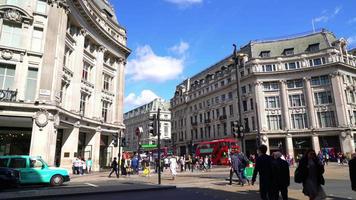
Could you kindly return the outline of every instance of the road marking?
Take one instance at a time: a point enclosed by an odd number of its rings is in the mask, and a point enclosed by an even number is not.
[[[100,186],[89,183],[84,183],[87,185],[94,187],[98,187]]]

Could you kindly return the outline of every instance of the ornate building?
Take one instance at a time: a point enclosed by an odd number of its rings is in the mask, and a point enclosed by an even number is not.
[[[126,145],[125,150],[136,151],[138,150],[139,144],[144,145],[157,145],[157,137],[150,134],[148,130],[150,119],[153,115],[157,116],[159,107],[160,109],[160,121],[161,143],[162,147],[171,147],[171,120],[170,103],[159,98],[157,98],[151,102],[134,109],[124,114],[124,121],[126,128],[125,133],[126,141]],[[141,132],[139,136],[136,132],[136,128],[141,127]]]
[[[126,31],[118,22],[112,6],[105,0],[0,0],[0,54],[0,155],[23,154],[40,156],[51,165],[71,168],[73,157],[92,158],[94,170],[107,166],[112,157],[117,156],[117,148],[113,146],[112,141],[113,135],[120,133],[125,128],[123,122],[123,106],[124,72],[126,60],[131,51],[126,47]]]
[[[356,76],[356,61],[355,50],[347,51],[347,41],[342,38],[338,39],[334,34],[326,30],[322,30],[318,32],[302,34],[287,38],[264,41],[253,41],[238,50],[236,62],[229,56],[221,61],[178,85],[174,96],[171,101],[172,107],[172,138],[175,146],[180,154],[188,152],[191,146],[201,141],[232,136],[232,122],[239,119],[237,107],[239,107],[241,112],[241,123],[245,137],[242,139],[246,152],[253,152],[256,148],[256,139],[260,143],[266,144],[271,152],[279,150],[292,156],[297,156],[309,148],[313,148],[318,152],[322,150],[331,153],[340,151],[349,154],[355,150],[356,116],[356,100],[355,96]],[[237,106],[237,84],[241,100],[239,106]],[[238,74],[238,83],[235,81]]]

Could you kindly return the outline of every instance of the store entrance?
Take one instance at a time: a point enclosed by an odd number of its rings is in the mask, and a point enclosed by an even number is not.
[[[29,155],[31,140],[32,129],[30,128],[21,128],[17,129],[11,128],[1,127],[0,130],[0,156],[7,155]]]

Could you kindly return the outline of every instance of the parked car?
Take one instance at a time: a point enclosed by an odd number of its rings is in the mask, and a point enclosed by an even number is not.
[[[17,187],[20,185],[20,172],[17,170],[9,168],[1,167],[1,162],[0,164],[0,189],[6,188]]]
[[[14,169],[19,171],[20,175],[20,184],[38,184],[45,183],[54,186],[62,185],[65,182],[70,181],[69,172],[65,169],[61,168],[49,167],[47,163],[40,158],[42,157],[36,157],[25,155],[18,156],[17,154],[12,156],[0,156],[0,163],[3,163],[3,166],[9,168]]]

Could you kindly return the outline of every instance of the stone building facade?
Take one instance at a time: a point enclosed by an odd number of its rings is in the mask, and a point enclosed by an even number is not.
[[[148,128],[150,119],[153,115],[157,115],[158,108],[160,108],[160,121],[161,143],[161,147],[171,147],[171,120],[170,103],[162,99],[158,98],[151,102],[129,111],[124,114],[124,123],[126,127],[125,133],[126,143],[125,150],[133,151],[137,151],[139,147],[139,144],[144,145],[153,145],[157,144],[157,136],[150,135]],[[140,130],[141,131],[140,135],[135,134],[138,127],[141,127]]]
[[[53,165],[70,168],[75,157],[92,158],[94,171],[108,165],[113,156],[117,156],[117,148],[112,145],[113,135],[120,133],[125,127],[123,123],[123,107],[124,73],[126,60],[131,51],[126,47],[126,30],[118,23],[112,6],[105,0],[82,1],[74,0],[0,0],[0,50],[1,54],[0,61],[0,155],[20,154],[41,156],[49,165]]]
[[[241,123],[244,129],[244,136],[243,140],[246,153],[254,152],[258,143],[267,144],[270,152],[278,150],[295,157],[310,148],[332,154],[338,152],[351,153],[355,150],[356,106],[355,92],[356,80],[356,59],[354,50],[347,51],[347,42],[344,38],[337,39],[333,33],[323,29],[317,32],[302,34],[287,38],[264,41],[252,41],[238,50],[236,54],[236,66],[232,55],[185,81],[177,86],[175,94],[171,101],[172,107],[172,136],[174,145],[179,153],[188,152],[191,146],[201,141],[227,137],[232,137],[231,122],[238,120],[237,100],[237,84],[239,86],[241,117]],[[238,84],[236,82],[236,74],[238,74]]]

